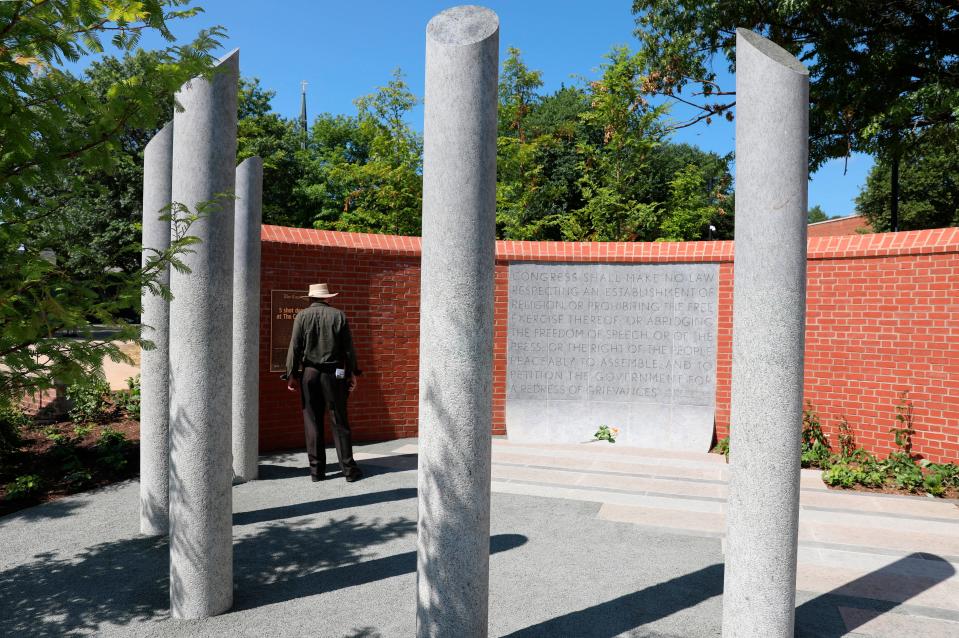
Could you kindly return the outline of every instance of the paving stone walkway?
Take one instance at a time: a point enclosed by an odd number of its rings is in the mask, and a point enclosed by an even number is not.
[[[416,481],[416,440],[405,440],[358,447],[357,457],[369,477],[351,485],[339,478],[310,484],[302,452],[261,458],[261,480],[234,487],[235,607],[230,613],[202,621],[173,621],[167,616],[168,552],[166,541],[137,536],[136,481],[69,498],[0,519],[0,636],[313,636],[337,638],[387,638],[414,636]],[[720,456],[630,449],[604,443],[546,446],[515,444],[497,438],[493,450],[490,582],[490,636],[512,637],[717,636],[721,635],[722,551],[727,468]],[[814,472],[803,472],[796,636],[959,636],[959,509],[954,501],[829,491]]]
[[[859,607],[854,600],[836,607],[849,634],[879,637],[921,636],[959,636],[959,503],[933,498],[832,490],[823,483],[817,470],[802,470],[797,588],[802,594],[825,594],[870,602]],[[493,450],[493,491],[587,501],[601,503],[597,517],[680,534],[724,537],[728,467],[721,456],[619,448],[601,442],[576,446],[523,445],[496,440]],[[412,445],[400,450],[412,453]]]

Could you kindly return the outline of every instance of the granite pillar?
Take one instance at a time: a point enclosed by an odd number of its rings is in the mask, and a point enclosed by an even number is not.
[[[176,96],[183,109],[174,115],[172,200],[203,216],[191,226],[190,234],[202,240],[183,259],[191,273],[171,272],[171,285],[174,296],[170,310],[170,418],[171,442],[170,495],[170,585],[171,611],[174,618],[201,618],[221,613],[231,608],[233,595],[231,470],[232,316],[235,160],[237,144],[237,98],[240,54],[235,50],[220,60],[211,79],[196,78],[184,84]]]
[[[242,482],[257,479],[258,459],[259,314],[262,201],[263,161],[258,157],[251,157],[242,162],[236,169],[236,182],[233,293],[233,334],[232,451],[234,479]]]
[[[142,337],[154,344],[154,349],[141,349],[140,468],[140,532],[146,535],[166,535],[168,531],[169,498],[169,302],[159,295],[146,289],[142,294],[142,308],[141,315]],[[157,133],[144,149],[142,236],[142,263],[145,268],[150,259],[169,248],[171,237],[171,225],[169,219],[160,219],[169,214],[171,199],[173,125],[170,121]],[[169,286],[169,267],[159,274],[158,284]]]
[[[770,41],[741,28],[737,32],[736,204],[731,411],[730,476],[727,522],[723,624],[723,637],[786,637],[793,636],[798,529],[805,318],[808,145],[808,72],[797,59]]]
[[[446,10],[434,17],[427,26],[424,114],[423,225],[421,285],[417,585],[417,637],[444,636],[483,637],[487,636],[491,435],[498,53],[499,23],[496,13],[482,7],[464,6]]]

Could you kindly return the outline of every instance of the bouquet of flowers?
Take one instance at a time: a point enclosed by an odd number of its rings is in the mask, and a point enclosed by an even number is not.
[[[619,434],[619,428],[611,428],[606,425],[600,425],[598,430],[594,435],[594,440],[605,440],[611,443],[615,443],[615,439]]]

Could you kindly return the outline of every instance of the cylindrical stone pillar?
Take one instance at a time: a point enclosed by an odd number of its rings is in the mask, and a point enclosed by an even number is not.
[[[492,382],[498,57],[499,21],[495,13],[483,7],[461,6],[440,13],[427,24],[424,114],[424,169],[420,336],[418,518],[417,565],[417,637],[444,636],[481,637],[487,636]]]
[[[735,242],[729,499],[727,517],[723,627],[723,637],[784,637],[793,636],[799,502],[805,318],[808,145],[808,72],[797,59],[770,41],[741,28],[737,32],[736,67],[737,89]]]
[[[233,592],[232,539],[231,402],[234,201],[239,55],[237,50],[224,57],[210,79],[196,78],[186,83],[176,95],[184,110],[174,113],[172,200],[202,214],[189,231],[201,240],[183,259],[191,273],[171,272],[173,298],[170,310],[170,418],[171,440],[170,496],[170,583],[171,611],[174,618],[201,618],[221,613],[231,608]]]
[[[168,531],[169,515],[169,303],[163,297],[145,290],[142,294],[141,326],[143,338],[153,343],[155,348],[141,350],[140,465],[140,532],[146,535],[166,535]],[[171,225],[169,219],[159,219],[168,215],[171,198],[173,125],[170,121],[157,133],[144,149],[142,240],[142,263],[144,268],[152,257],[169,248],[171,237]],[[169,267],[158,276],[158,283],[169,286]]]
[[[242,162],[236,169],[236,181],[233,294],[233,340],[232,443],[233,473],[236,480],[245,481],[257,479],[258,465],[259,314],[263,163],[260,157],[251,157]]]

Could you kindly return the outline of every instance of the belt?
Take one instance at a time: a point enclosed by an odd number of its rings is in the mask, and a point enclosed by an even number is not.
[[[316,369],[320,371],[334,371],[339,367],[339,363],[335,362],[328,362],[324,363],[317,364],[311,363],[305,363],[304,368],[308,367]]]

